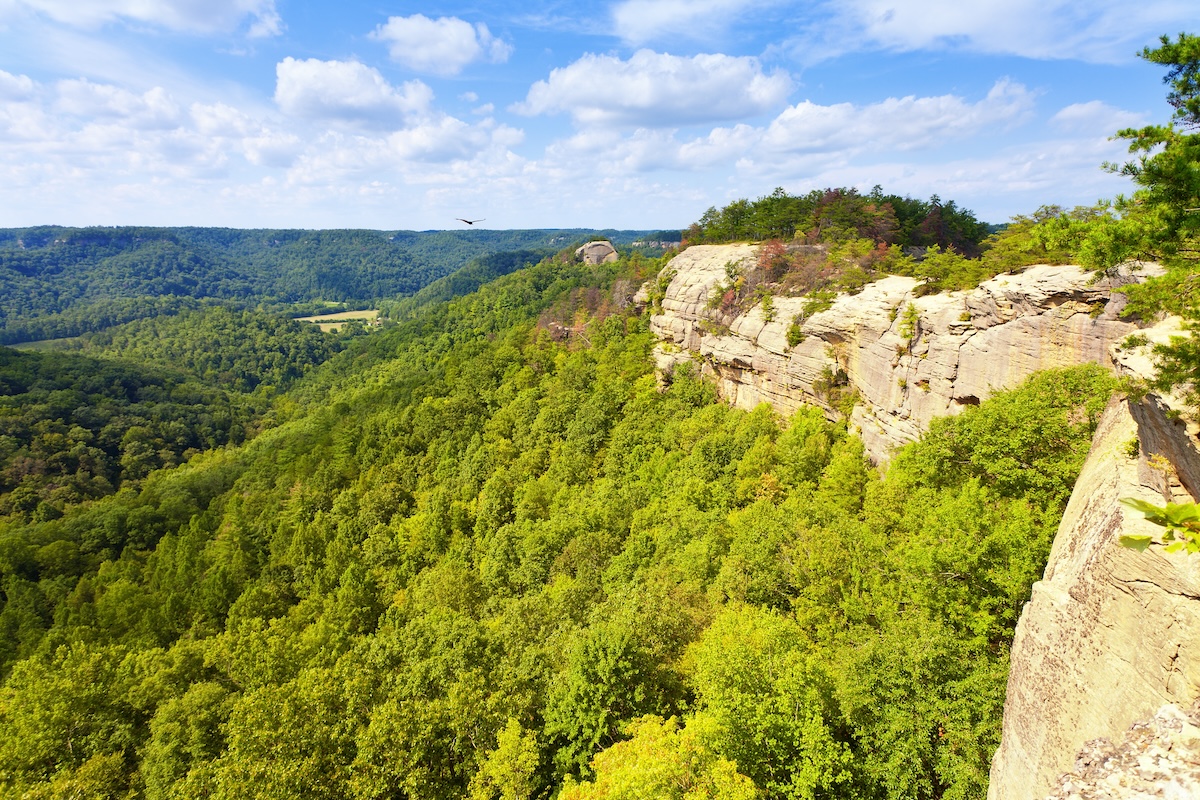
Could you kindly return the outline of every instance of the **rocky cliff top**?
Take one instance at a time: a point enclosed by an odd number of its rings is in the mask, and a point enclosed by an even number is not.
[[[998,390],[1011,388],[1036,370],[1092,362],[1115,367],[1116,350],[1139,325],[1119,318],[1125,297],[1112,289],[1139,279],[1139,272],[1127,270],[1112,278],[1094,281],[1090,274],[1075,266],[1036,266],[987,280],[974,290],[921,296],[915,278],[889,277],[867,285],[859,293],[839,295],[828,309],[806,316],[807,298],[774,296],[769,315],[759,304],[733,317],[706,307],[715,287],[727,281],[727,265],[753,270],[759,249],[753,244],[693,246],[679,254],[663,271],[671,277],[651,328],[662,340],[657,356],[660,369],[667,373],[680,360],[699,359],[705,372],[715,377],[721,396],[745,409],[765,401],[786,415],[803,404],[817,404],[833,416],[847,396],[856,392],[858,401],[851,418],[874,461],[885,461],[894,448],[917,438],[933,419],[976,404]],[[802,342],[788,344],[788,330],[798,319]]]

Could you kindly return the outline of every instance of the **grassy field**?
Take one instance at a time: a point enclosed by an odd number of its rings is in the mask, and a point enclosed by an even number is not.
[[[339,330],[348,320],[361,320],[367,322],[374,320],[379,316],[379,310],[361,310],[359,311],[349,311],[323,315],[299,317],[294,319],[304,322],[313,322],[319,325],[320,329],[325,332]]]
[[[8,345],[11,349],[23,351],[44,351],[66,349],[73,343],[80,341],[79,337],[66,337],[62,338],[50,339]]]

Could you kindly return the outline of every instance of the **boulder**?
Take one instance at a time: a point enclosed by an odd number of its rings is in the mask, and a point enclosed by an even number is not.
[[[614,246],[609,241],[594,241],[581,246],[575,251],[575,255],[586,263],[594,265],[617,261],[619,256]]]

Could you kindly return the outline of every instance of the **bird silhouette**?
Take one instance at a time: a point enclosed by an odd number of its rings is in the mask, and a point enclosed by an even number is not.
[[[456,218],[457,220],[465,223],[469,225],[474,225],[475,223],[485,221],[484,219],[470,220],[462,218]]]

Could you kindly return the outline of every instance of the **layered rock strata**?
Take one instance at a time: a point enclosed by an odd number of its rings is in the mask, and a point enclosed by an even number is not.
[[[1200,454],[1181,423],[1171,420],[1156,397],[1136,402],[1117,400],[1106,410],[1057,534],[1043,579],[1034,585],[1031,598],[1020,619],[1012,647],[1001,744],[993,760],[988,800],[1032,800],[1064,786],[1061,776],[1072,771],[1075,755],[1090,740],[1117,737],[1136,721],[1149,718],[1167,703],[1189,710],[1200,696],[1200,556],[1165,552],[1159,543],[1142,552],[1120,546],[1121,535],[1147,533],[1160,537],[1162,530],[1118,502],[1130,496],[1160,505],[1168,501],[1189,502],[1200,495]]]
[[[1010,388],[1038,369],[1094,362],[1112,366],[1112,349],[1138,328],[1136,324],[1118,318],[1125,297],[1111,289],[1137,279],[1128,271],[1113,279],[1092,282],[1091,275],[1074,266],[1039,266],[988,280],[972,291],[918,296],[918,280],[892,276],[867,285],[859,294],[839,296],[828,309],[806,316],[809,301],[801,297],[772,297],[773,314],[764,314],[761,304],[732,316],[708,307],[716,287],[728,285],[731,272],[752,273],[758,257],[755,244],[691,246],[670,262],[660,279],[670,278],[661,301],[661,312],[651,318],[652,329],[662,340],[656,356],[660,370],[667,374],[680,361],[698,358],[704,371],[715,377],[721,396],[743,409],[766,402],[787,415],[803,404],[818,404],[834,415],[839,396],[856,391],[859,399],[851,418],[875,461],[885,461],[892,449],[917,438],[934,418],[980,402],[997,390]],[[798,318],[803,340],[789,347],[788,330]]]

